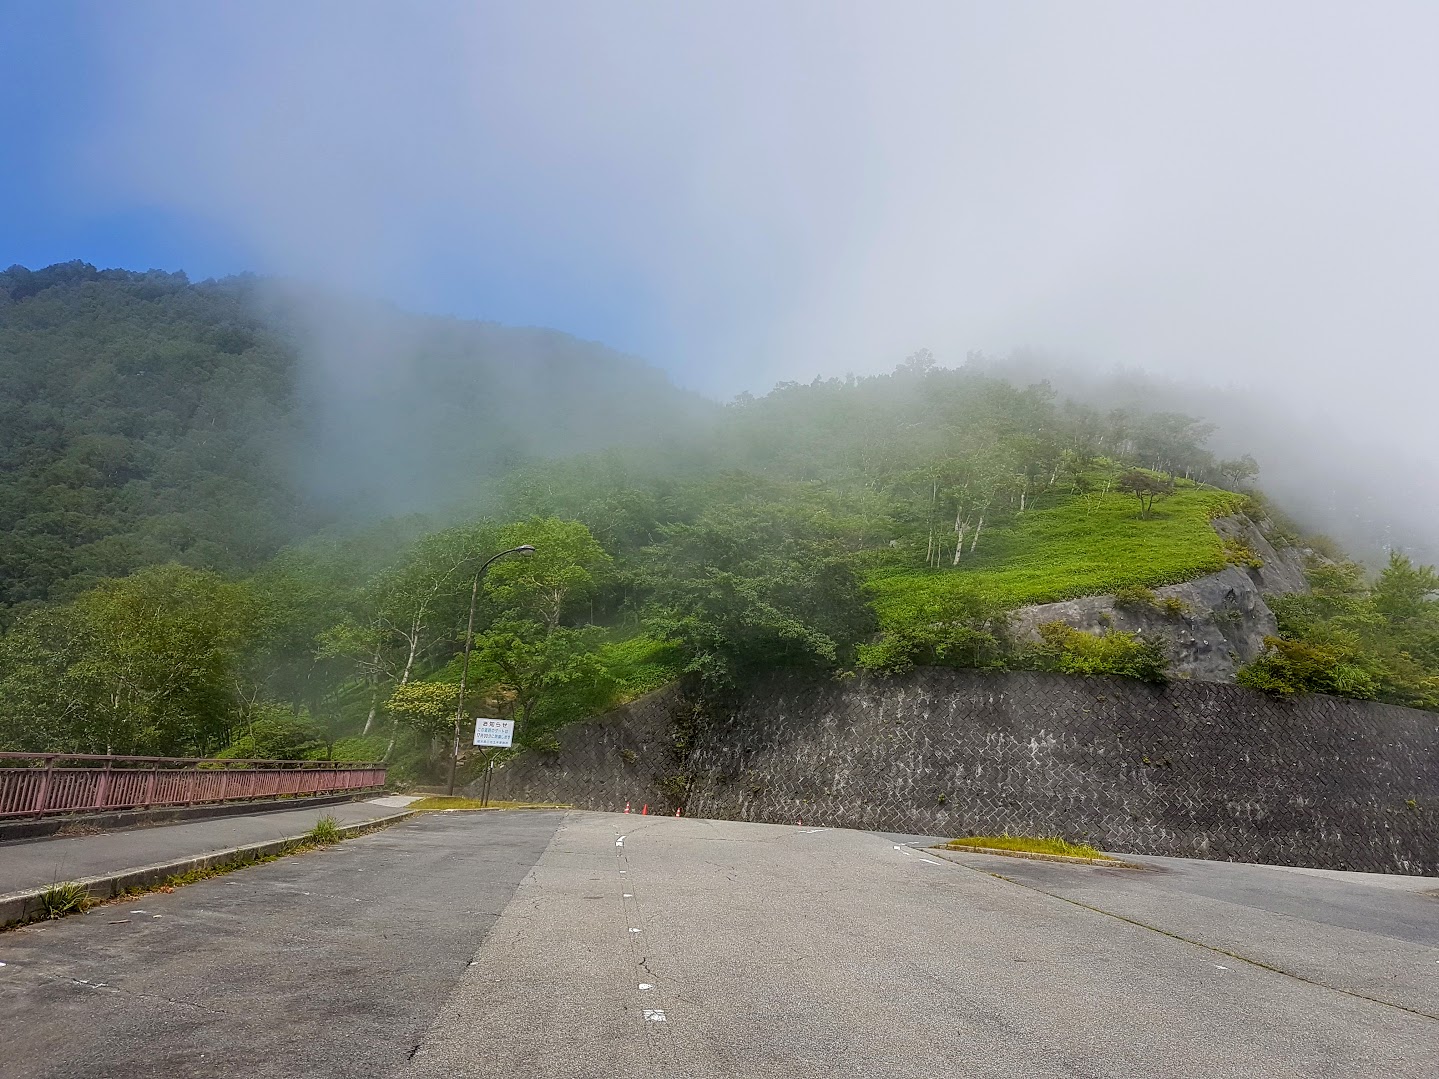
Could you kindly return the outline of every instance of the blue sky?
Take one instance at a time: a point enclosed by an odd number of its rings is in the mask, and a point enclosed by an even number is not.
[[[0,110],[0,146],[5,147],[0,177],[0,264],[37,267],[78,258],[101,267],[184,269],[194,280],[249,271],[304,274],[306,268],[290,265],[236,223],[185,203],[168,204],[163,195],[133,188],[120,161],[112,171],[94,151],[106,142],[105,128],[114,118],[115,72],[126,70],[106,45],[106,31],[118,10],[115,6],[45,0],[0,0],[0,18],[7,30],[0,38],[0,66],[9,88],[7,108]],[[581,265],[537,259],[524,237],[497,227],[483,256],[447,241],[442,221],[427,238],[422,265],[408,264],[389,282],[365,281],[357,287],[416,310],[559,328],[624,349],[653,352],[658,344],[629,309],[642,295],[622,274],[596,274]]]
[[[298,277],[389,299],[411,309],[562,329],[651,359],[685,385],[722,396],[788,379],[887,370],[921,346],[956,364],[969,352],[1036,348],[1078,363],[1243,385],[1379,438],[1399,431],[1421,449],[1439,384],[1429,312],[1439,284],[1439,152],[1429,115],[1439,84],[1428,46],[1439,34],[1439,6],[1395,0],[1368,5],[1305,0],[1178,5],[920,0],[894,6],[832,0],[493,4],[467,0],[334,0],[221,2],[0,0],[0,65],[8,92],[0,117],[0,264],[70,260],[211,276],[246,270]]]

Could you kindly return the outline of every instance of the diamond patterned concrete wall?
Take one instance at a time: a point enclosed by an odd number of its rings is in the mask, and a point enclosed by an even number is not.
[[[1107,850],[1407,873],[1439,873],[1439,714],[1317,696],[1282,702],[1223,683],[1180,682],[1157,688],[1128,680],[1067,678],[1059,675],[927,670],[903,678],[843,681],[780,677],[757,689],[737,711],[709,725],[682,762],[666,729],[683,704],[672,690],[650,697],[622,713],[566,730],[559,755],[516,761],[506,769],[507,796],[542,796],[594,808],[621,809],[627,799],[669,810],[683,797],[687,815],[947,835],[1022,832],[1088,840]]]
[[[675,745],[675,727],[683,726],[687,705],[676,687],[668,687],[596,719],[567,727],[561,732],[559,753],[528,751],[495,770],[491,782],[491,798],[566,803],[589,809],[620,812],[629,801],[637,814],[648,803],[652,812],[673,813],[682,803],[686,781],[682,753]],[[465,788],[468,794],[478,794],[479,782]]]

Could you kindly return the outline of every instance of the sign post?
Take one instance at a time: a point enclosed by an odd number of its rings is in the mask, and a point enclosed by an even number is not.
[[[486,768],[482,796],[482,807],[487,806],[492,766],[490,751],[495,748],[510,748],[513,743],[514,720],[477,718],[475,727],[473,745],[482,749],[486,762]]]

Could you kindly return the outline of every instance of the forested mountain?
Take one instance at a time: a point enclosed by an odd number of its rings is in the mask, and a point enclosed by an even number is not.
[[[1023,606],[1101,593],[1161,608],[1152,588],[1256,564],[1255,551],[1219,535],[1210,520],[1239,513],[1266,520],[1266,542],[1311,553],[1312,593],[1275,603],[1281,631],[1239,679],[1273,693],[1324,691],[1439,708],[1439,576],[1396,555],[1374,580],[1319,537],[1305,537],[1253,487],[1259,465],[1245,454],[1219,460],[1207,446],[1211,424],[1183,412],[1081,405],[1041,382],[1019,386],[978,368],[943,369],[921,352],[887,375],[786,384],[722,407],[699,404],[635,362],[553,335],[381,314],[245,279],[192,285],[176,275],[100,272],[75,263],[37,274],[9,271],[0,298],[6,527],[3,570],[12,622],[0,638],[0,747],[88,751],[384,757],[399,775],[434,774],[451,742],[474,573],[488,555],[529,543],[538,553],[499,561],[479,586],[466,710],[514,716],[523,745],[549,745],[557,727],[682,677],[712,701],[776,666],[884,675],[924,663],[1166,678],[1165,640],[1047,623],[1038,640],[1015,639],[1008,615]],[[444,505],[443,518],[393,512]],[[1179,631],[1187,614],[1177,602],[1165,608]]]
[[[32,272],[17,266],[0,274],[0,622],[15,605],[72,596],[101,579],[167,560],[228,572],[253,569],[280,548],[326,524],[439,507],[469,497],[484,480],[537,457],[565,455],[619,443],[655,444],[691,429],[712,406],[671,386],[659,371],[610,351],[557,333],[403,315],[378,305],[318,297],[252,277],[192,283],[182,274],[102,270],[77,261]]]

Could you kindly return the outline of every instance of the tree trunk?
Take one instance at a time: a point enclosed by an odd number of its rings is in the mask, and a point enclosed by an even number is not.
[[[977,523],[974,533],[970,548],[970,553],[973,554],[978,544],[984,520],[984,516],[982,514]]]
[[[369,736],[376,717],[380,692],[380,676],[379,672],[380,646],[377,641],[374,653],[370,675],[372,686],[372,698],[364,727],[361,736]]]

